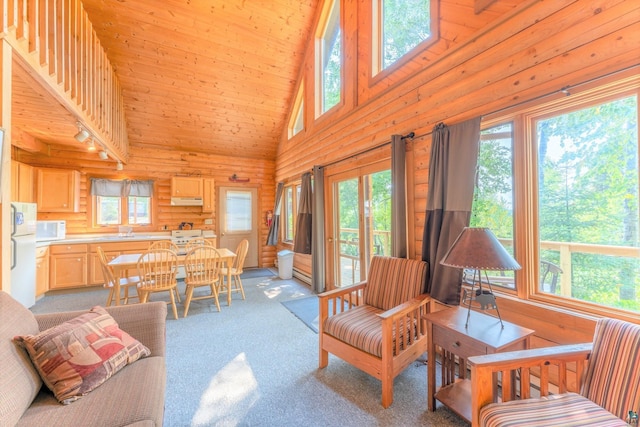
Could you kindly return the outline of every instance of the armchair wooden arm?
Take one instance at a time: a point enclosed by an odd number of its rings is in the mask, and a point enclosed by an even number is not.
[[[479,418],[480,410],[489,403],[498,402],[498,379],[501,383],[501,401],[508,401],[517,398],[524,399],[532,397],[532,389],[539,388],[539,396],[545,396],[549,394],[549,389],[556,387],[559,394],[569,391],[579,392],[585,369],[593,347],[593,343],[586,343],[500,353],[470,357],[468,360],[471,370],[472,408],[472,427],[479,426]],[[515,377],[519,372],[519,388],[513,389],[512,384],[516,384]]]

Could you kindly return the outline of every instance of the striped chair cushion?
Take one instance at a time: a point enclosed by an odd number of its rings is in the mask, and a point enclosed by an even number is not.
[[[385,311],[397,306],[421,294],[426,284],[427,266],[426,262],[410,259],[387,257],[374,256],[371,261],[364,298],[364,303],[378,308]]]
[[[552,426],[575,427],[619,427],[628,426],[622,420],[581,395],[574,393],[568,393],[535,399],[515,400],[498,404],[490,404],[482,409],[480,415],[480,425],[486,427],[547,427]]]
[[[378,357],[382,357],[382,335],[381,320],[378,315],[384,311],[375,307],[366,305],[362,305],[325,319],[324,332],[354,347]],[[393,340],[395,345],[395,329]]]
[[[603,318],[597,322],[594,336],[592,352],[581,392],[583,396],[620,418],[625,419],[628,415],[629,410],[639,411],[640,407],[640,326],[615,319]]]

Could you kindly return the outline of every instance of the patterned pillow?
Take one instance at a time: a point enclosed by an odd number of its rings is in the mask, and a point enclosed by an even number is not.
[[[100,305],[92,308],[89,312],[35,335],[18,336],[13,339],[22,344],[27,350],[34,365],[47,386],[61,403],[68,404],[87,394],[127,365],[150,354],[150,350],[118,327],[117,323]]]

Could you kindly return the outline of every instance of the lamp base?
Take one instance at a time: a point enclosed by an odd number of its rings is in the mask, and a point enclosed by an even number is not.
[[[467,319],[465,327],[468,327],[471,309],[473,301],[476,301],[480,306],[480,310],[495,309],[496,311],[502,327],[504,330],[504,326],[499,312],[495,296],[492,291],[490,282],[487,276],[486,280],[489,290],[483,289],[482,285],[481,272],[475,269],[474,273],[471,290],[464,289],[462,304],[467,303],[468,309]],[[478,289],[474,288],[478,282]],[[478,275],[478,279],[476,282],[476,273]]]

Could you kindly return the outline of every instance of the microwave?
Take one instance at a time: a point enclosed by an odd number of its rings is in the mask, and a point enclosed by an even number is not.
[[[57,220],[53,221],[36,221],[36,241],[44,241],[61,240],[65,239],[66,235],[66,221],[62,220]]]

